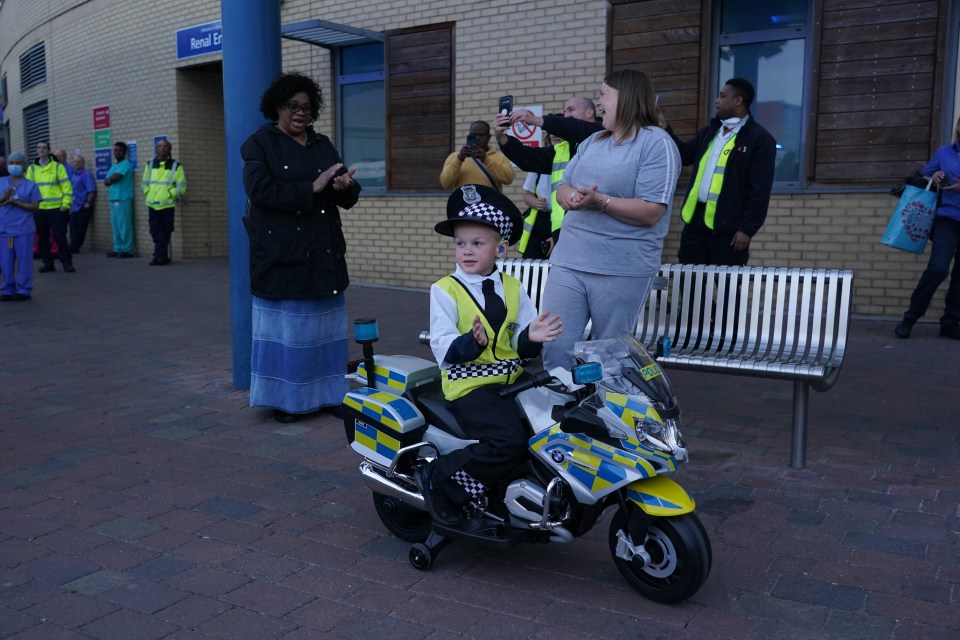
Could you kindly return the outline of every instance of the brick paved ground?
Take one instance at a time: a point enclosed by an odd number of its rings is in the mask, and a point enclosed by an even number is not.
[[[291,425],[278,425],[263,411],[248,408],[246,392],[232,389],[226,261],[177,262],[163,269],[81,253],[75,274],[38,274],[34,301],[0,305],[0,335],[5,362],[0,374],[0,638],[66,640],[397,638],[737,638],[957,638],[960,628],[960,443],[960,345],[936,338],[936,325],[920,325],[909,342],[892,339],[892,322],[855,321],[846,369],[832,392],[812,395],[808,469],[788,468],[791,391],[789,383],[680,372],[671,374],[682,402],[693,459],[678,478],[693,493],[715,549],[713,572],[703,589],[687,603],[667,607],[644,600],[626,588],[607,556],[605,525],[569,546],[523,547],[504,553],[459,542],[444,552],[432,573],[416,572],[406,561],[407,545],[384,533],[356,471],[357,461],[334,418],[322,415]],[[425,293],[354,287],[348,292],[352,317],[375,315],[382,321],[382,351],[427,353],[415,340],[427,317]]]

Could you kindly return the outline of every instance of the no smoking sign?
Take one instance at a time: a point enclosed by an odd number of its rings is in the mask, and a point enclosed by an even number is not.
[[[540,127],[534,125],[530,125],[518,120],[512,124],[507,134],[517,139],[526,146],[537,148],[542,146],[542,132]],[[514,110],[521,109],[525,109],[531,112],[538,117],[542,117],[543,108],[541,104],[536,106],[515,106]]]

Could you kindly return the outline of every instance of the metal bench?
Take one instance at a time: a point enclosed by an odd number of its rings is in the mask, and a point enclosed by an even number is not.
[[[810,387],[820,392],[830,389],[838,378],[845,353],[851,314],[853,275],[851,271],[800,268],[730,267],[691,265],[662,265],[650,296],[637,321],[636,336],[652,353],[660,336],[670,337],[673,350],[657,361],[670,368],[789,380],[794,382],[791,466],[801,468],[805,465],[807,425]],[[518,279],[539,308],[550,265],[544,261],[508,259],[497,261],[500,269]]]

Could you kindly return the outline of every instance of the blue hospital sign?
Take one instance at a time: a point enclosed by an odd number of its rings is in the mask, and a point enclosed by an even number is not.
[[[222,30],[221,21],[215,21],[178,30],[176,34],[177,44],[177,60],[209,53],[222,51]]]

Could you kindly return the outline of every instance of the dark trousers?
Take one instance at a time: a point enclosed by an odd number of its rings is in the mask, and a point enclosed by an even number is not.
[[[149,228],[154,244],[154,248],[153,257],[159,259],[166,259],[170,258],[169,250],[171,237],[174,230],[174,216],[175,208],[171,207],[166,209],[159,210],[148,208],[148,216]]]
[[[442,456],[437,461],[434,473],[436,478],[443,478],[443,488],[456,504],[460,505],[494,487],[516,466],[526,460],[529,435],[520,417],[515,399],[501,400],[496,393],[504,386],[496,384],[478,388],[451,403],[460,425],[469,438],[480,442]]]
[[[70,215],[58,209],[46,210],[40,210],[36,211],[35,218],[38,240],[38,247],[44,266],[53,267],[54,259],[51,249],[50,236],[52,235],[58,247],[58,253],[60,260],[64,267],[72,266],[72,257],[67,239],[67,228]]]
[[[69,221],[69,233],[70,241],[69,248],[72,253],[77,253],[84,244],[89,224],[91,220],[94,210],[94,204],[91,202],[89,206],[82,206],[76,211],[71,213]]]
[[[932,243],[931,253],[928,264],[911,296],[909,308],[903,316],[904,320],[915,322],[925,314],[938,287],[950,274],[950,282],[946,296],[944,313],[940,319],[941,326],[960,323],[960,221],[936,215],[931,237]],[[951,259],[954,263],[951,274],[950,270]]]
[[[694,264],[732,266],[743,266],[747,264],[749,256],[749,249],[736,253],[730,245],[735,232],[720,232],[707,227],[704,220],[704,203],[697,203],[691,222],[685,224],[681,233],[678,261],[682,264]]]

